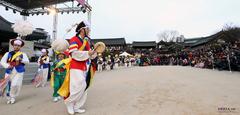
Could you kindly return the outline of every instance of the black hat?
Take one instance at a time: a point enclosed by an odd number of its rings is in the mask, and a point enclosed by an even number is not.
[[[86,25],[83,21],[79,23],[75,31],[78,32],[79,32],[81,28],[86,27]]]

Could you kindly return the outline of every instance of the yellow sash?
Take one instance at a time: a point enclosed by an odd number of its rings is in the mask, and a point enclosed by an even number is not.
[[[65,68],[67,68],[66,65],[69,66],[70,66],[69,63],[70,65],[71,58],[67,58],[65,59],[64,59],[57,63],[54,69],[58,68],[60,65],[65,64]],[[51,77],[50,82],[52,89],[54,86],[54,72],[51,72]],[[69,68],[69,67],[68,66],[68,68]]]
[[[18,57],[24,53],[22,52],[18,51],[20,52],[15,53],[12,57],[10,61],[11,63],[13,61]]]
[[[48,56],[43,56],[45,57],[41,58],[41,60],[45,60]]]
[[[51,72],[51,74],[50,85],[53,89],[54,87],[54,72]]]
[[[66,62],[64,63],[66,68],[66,75],[64,81],[62,85],[58,91],[58,94],[62,96],[63,97],[68,97],[70,93],[70,85],[69,87],[70,81],[70,63],[72,59],[73,58],[68,58],[63,60],[67,60],[63,62]],[[88,41],[86,40],[88,39],[84,39],[83,44],[79,49],[79,51],[83,51],[83,50],[85,47]]]

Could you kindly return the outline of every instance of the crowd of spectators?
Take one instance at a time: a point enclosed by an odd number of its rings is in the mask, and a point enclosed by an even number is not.
[[[145,56],[143,52],[141,57],[141,59],[140,57],[141,62],[140,66],[143,66],[145,62],[148,65],[173,65],[190,66],[198,68],[205,68],[223,70],[229,70],[240,71],[240,47],[238,42],[231,44],[211,44],[202,46],[201,48],[188,50],[184,50],[179,52],[168,54],[161,54],[161,51],[156,53],[150,52],[152,53],[147,53]]]

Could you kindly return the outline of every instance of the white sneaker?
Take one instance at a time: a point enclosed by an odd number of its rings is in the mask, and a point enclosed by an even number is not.
[[[73,104],[67,104],[66,107],[67,105],[67,110],[70,115],[74,115],[74,113]]]
[[[11,98],[10,102],[12,103],[10,104],[14,104],[15,102],[15,98]]]
[[[9,100],[7,100],[7,104],[11,104],[11,101]]]
[[[87,110],[83,109],[77,109],[73,111],[79,113],[83,113]]]
[[[54,97],[53,100],[55,102],[57,102],[58,101],[58,97]]]
[[[7,98],[7,104],[10,104],[11,102],[11,97],[7,97],[6,100]]]
[[[60,100],[63,98],[60,96],[57,97],[59,101]]]
[[[39,85],[36,85],[35,88],[39,88]]]

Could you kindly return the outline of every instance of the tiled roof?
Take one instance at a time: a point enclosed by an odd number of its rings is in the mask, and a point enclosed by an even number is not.
[[[157,45],[156,41],[133,41],[132,46],[135,47],[156,47],[156,43]]]
[[[107,38],[105,39],[92,39],[94,43],[101,42],[105,43],[107,46],[112,45],[118,45],[123,46],[121,45],[126,45],[126,43],[125,38]]]
[[[1,27],[0,25],[0,30],[8,32],[13,32],[13,31],[12,27],[11,29],[12,23],[8,21],[1,16],[0,17],[0,23]]]

